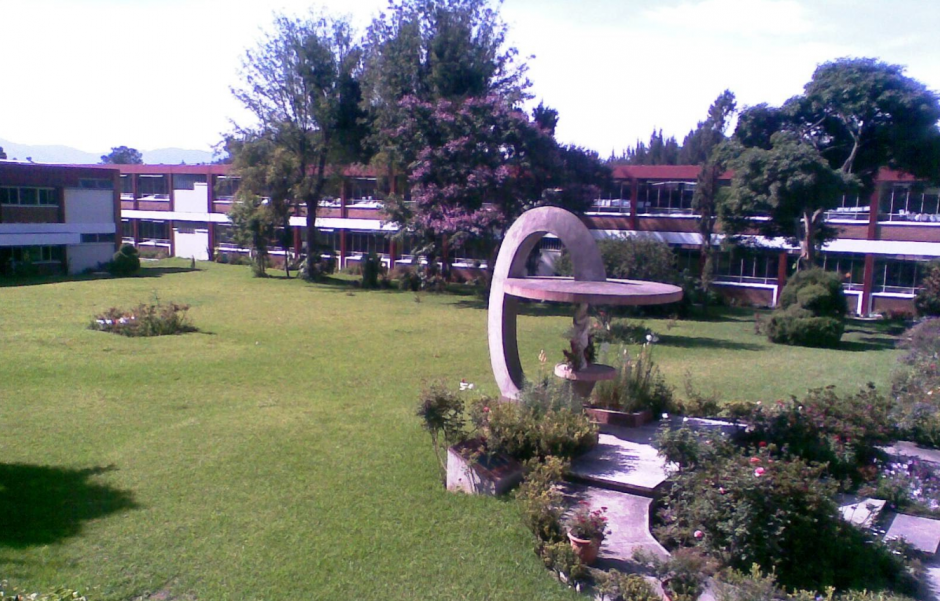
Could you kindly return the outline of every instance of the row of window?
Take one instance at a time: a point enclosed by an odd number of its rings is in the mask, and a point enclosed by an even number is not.
[[[17,247],[0,247],[0,254],[4,263],[46,263],[63,262],[65,254],[65,246],[19,246]]]
[[[31,206],[58,206],[58,201],[55,188],[26,187],[0,187],[0,205]]]

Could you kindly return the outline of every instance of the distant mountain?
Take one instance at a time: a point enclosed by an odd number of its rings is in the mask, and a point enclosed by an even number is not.
[[[30,157],[33,162],[42,163],[80,164],[99,163],[101,155],[82,151],[74,148],[60,145],[30,145],[20,144],[0,139],[0,145],[4,150],[8,159],[25,161]]]
[[[28,158],[37,163],[70,164],[96,164],[100,162],[100,157],[108,153],[110,149],[95,153],[87,152],[63,145],[34,145],[20,144],[6,140],[0,138],[0,145],[10,160],[27,161]],[[183,162],[190,164],[208,163],[212,161],[213,154],[208,151],[173,148],[165,148],[142,152],[144,163],[155,164],[179,164]]]

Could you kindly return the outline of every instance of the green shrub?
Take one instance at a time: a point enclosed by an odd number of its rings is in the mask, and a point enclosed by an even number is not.
[[[518,402],[505,402],[484,398],[473,406],[471,418],[478,431],[483,432],[489,451],[502,453],[521,461],[552,456],[564,459],[570,459],[584,453],[597,444],[597,428],[583,412],[579,401],[566,386],[558,386],[553,383],[536,386],[527,386],[523,391]]]
[[[844,319],[848,309],[841,281],[837,275],[820,269],[802,270],[792,276],[780,294],[779,305],[764,328],[770,341],[782,344],[828,348],[834,348],[838,346],[844,331]]]
[[[552,456],[570,459],[584,453],[597,444],[597,429],[585,414],[567,409],[552,409],[542,412],[518,403],[498,401],[489,405],[487,424],[488,431],[487,442],[489,450],[506,454],[521,461]]]
[[[660,597],[645,578],[637,574],[624,574],[614,569],[612,569],[598,577],[597,592],[601,599],[612,601],[660,601]]]
[[[524,523],[540,541],[547,543],[558,542],[566,540],[561,520],[564,510],[563,495],[556,483],[562,481],[568,463],[556,457],[547,457],[544,461],[532,460],[528,461],[526,475],[515,495],[520,507]]]
[[[14,586],[11,590],[7,581],[4,580],[0,582],[0,601],[8,600],[11,601],[87,601],[87,597],[72,589],[62,587],[46,593],[24,593]]]
[[[903,334],[900,346],[909,351],[899,360],[899,365],[892,374],[892,394],[895,404],[892,419],[897,425],[901,436],[931,447],[940,447],[940,354],[940,319],[932,319],[920,323]]]
[[[111,261],[107,267],[108,271],[114,275],[119,276],[125,276],[134,274],[138,272],[140,268],[140,257],[137,249],[132,244],[124,244],[113,256]]]
[[[373,252],[362,258],[361,264],[361,275],[362,273],[361,287],[365,289],[374,289],[379,287],[379,277],[382,273],[383,269],[383,265],[378,255]]]
[[[838,348],[844,331],[844,321],[831,317],[814,317],[798,307],[782,311],[775,311],[767,323],[766,328],[768,339],[772,342],[780,344],[825,348]]]
[[[814,316],[841,318],[847,314],[848,308],[843,289],[841,280],[838,275],[821,269],[809,269],[800,271],[791,276],[780,295],[779,302],[779,309],[786,309],[794,305],[810,311]]]
[[[592,396],[592,402],[595,406],[619,411],[634,412],[650,409],[656,417],[665,412],[672,412],[674,408],[672,388],[667,385],[664,377],[653,359],[652,344],[644,344],[634,359],[626,351],[622,352],[615,379],[598,382]]]
[[[664,589],[673,601],[697,601],[704,589],[705,581],[715,572],[715,561],[698,549],[686,547],[676,549],[668,559],[663,560],[654,555],[641,551],[635,553],[635,558],[651,567],[663,584]]]
[[[746,418],[749,424],[746,434],[742,436],[742,441],[754,445],[771,445],[790,455],[809,461],[828,465],[830,473],[836,477],[859,479],[859,469],[869,465],[878,455],[877,447],[893,439],[895,431],[891,421],[892,403],[870,385],[855,394],[839,396],[832,387],[811,390],[801,401],[794,398],[754,406],[751,415]]]
[[[540,546],[538,552],[546,567],[561,577],[569,584],[584,580],[588,574],[587,568],[581,564],[580,560],[568,541],[560,541],[552,543],[547,543]]]
[[[940,316],[940,261],[934,261],[930,265],[926,276],[922,282],[922,287],[915,298],[914,305],[919,316]]]
[[[617,238],[611,238],[598,241],[598,245],[604,264],[608,278],[644,280],[671,283],[677,282],[679,278],[675,255],[667,243],[655,239],[636,236],[626,236]],[[574,272],[567,248],[554,263],[554,270],[560,275],[570,276]]]
[[[834,480],[826,477],[827,466],[779,454],[772,444],[755,450],[739,448],[726,439],[715,437],[699,443],[700,448],[684,451],[685,456],[699,458],[671,476],[672,486],[664,497],[655,531],[660,540],[673,548],[693,547],[718,561],[722,567],[746,570],[756,563],[764,573],[775,573],[784,587],[820,590],[827,586],[839,588],[904,589],[910,585],[902,560],[887,547],[841,519],[834,497],[838,487]]]

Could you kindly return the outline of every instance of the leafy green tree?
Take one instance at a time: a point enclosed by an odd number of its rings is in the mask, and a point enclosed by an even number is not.
[[[231,136],[250,142],[260,139],[269,140],[280,152],[267,154],[278,163],[275,168],[286,181],[290,198],[306,208],[306,238],[308,259],[314,256],[317,248],[316,216],[329,176],[328,167],[337,168],[361,158],[361,141],[365,131],[360,103],[361,50],[353,41],[350,25],[344,20],[321,16],[299,19],[277,16],[272,29],[256,49],[247,52],[243,65],[243,87],[233,90],[234,94],[255,117],[257,123],[250,127],[238,128]],[[317,278],[317,263],[307,260],[304,276],[309,279]],[[264,185],[247,193],[262,195]],[[258,178],[259,183],[270,179]]]
[[[267,137],[232,139],[228,147],[233,159],[233,168],[241,177],[239,189],[248,192],[252,197],[259,196],[267,197],[266,218],[272,220],[277,229],[275,237],[276,241],[285,251],[285,273],[290,279],[290,250],[292,243],[291,229],[289,221],[294,211],[294,203],[291,197],[292,189],[291,183],[297,171],[294,155]]]
[[[878,170],[883,167],[895,168],[919,177],[936,179],[940,170],[940,106],[937,95],[919,82],[904,75],[904,68],[868,58],[843,58],[819,66],[802,94],[790,99],[780,108],[758,105],[742,112],[735,135],[736,140],[748,149],[737,165],[747,172],[735,178],[733,200],[726,205],[726,215],[740,218],[752,214],[757,207],[767,208],[774,223],[760,230],[797,239],[790,231],[795,218],[802,220],[801,264],[811,265],[815,256],[815,248],[833,234],[821,219],[826,209],[834,207],[841,191],[832,172],[842,173],[844,182],[859,186],[861,195],[870,195]],[[802,189],[808,196],[802,210],[797,211],[795,192]],[[766,168],[775,171],[760,175],[759,171]],[[821,194],[834,195],[827,201]],[[829,174],[821,168],[824,163],[829,169]]]
[[[927,274],[922,283],[922,288],[917,295],[914,302],[918,315],[923,316],[940,316],[940,261],[935,261],[928,266]]]
[[[783,237],[801,249],[800,259],[806,267],[815,263],[816,249],[826,241],[835,237],[836,232],[823,221],[824,213],[838,204],[841,195],[853,182],[852,178],[830,167],[815,148],[788,132],[778,132],[771,137],[771,149],[755,147],[745,149],[733,163],[734,174],[730,192],[722,201],[720,209],[726,230],[733,234],[754,228],[766,237]],[[768,216],[767,220],[753,221],[754,216]]]
[[[101,164],[143,164],[142,154],[136,149],[125,146],[118,147],[112,147],[109,154],[101,156]]]
[[[618,157],[614,158],[611,162],[638,165],[674,165],[679,164],[680,146],[675,137],[664,137],[661,129],[657,131],[654,128],[648,145],[638,140],[635,146],[629,147]]]
[[[729,123],[737,108],[736,99],[732,92],[725,90],[716,99],[709,108],[708,115],[705,121],[699,123],[697,129],[689,134],[684,141],[682,150],[690,161],[693,157],[701,166],[692,200],[693,207],[699,216],[698,228],[702,239],[700,249],[702,266],[701,285],[703,302],[707,305],[708,293],[714,269],[714,253],[713,242],[715,229],[718,218],[718,206],[721,175],[727,170],[729,155],[725,147],[720,147],[725,141]]]
[[[232,224],[234,241],[241,247],[251,248],[253,273],[258,277],[265,277],[270,243],[274,236],[276,220],[271,207],[262,197],[252,193],[244,188],[240,188],[228,216]]]

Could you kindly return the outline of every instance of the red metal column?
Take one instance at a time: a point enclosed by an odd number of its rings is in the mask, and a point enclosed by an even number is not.
[[[296,226],[293,229],[293,237],[294,251],[296,256],[300,256],[302,249],[301,228]]]
[[[175,257],[175,242],[174,225],[174,221],[170,220],[168,223],[168,231],[170,243],[170,248],[169,257]]]
[[[207,208],[206,213],[213,213],[214,195],[214,185],[213,176],[211,172],[207,172],[206,176],[207,180]]]
[[[878,211],[880,210],[879,195],[879,185],[876,181],[875,188],[870,199],[869,220],[867,236],[868,240],[877,240],[877,223]]]
[[[784,251],[779,253],[778,260],[777,289],[774,298],[774,307],[779,303],[779,298],[783,288],[786,284],[787,280],[787,269],[788,257],[787,252]]]
[[[631,228],[634,232],[638,230],[638,182],[636,178],[631,178]]]
[[[173,185],[173,174],[167,174],[168,182],[169,209],[171,212],[175,210],[175,197]]]
[[[340,237],[340,260],[339,265],[340,269],[346,268],[347,246],[347,237],[346,224],[342,223],[339,233]],[[340,211],[340,217],[346,220],[348,213],[347,206],[348,190],[346,178],[344,176],[341,186],[341,193],[340,200],[341,204]]]
[[[389,265],[389,269],[392,270],[395,268],[396,264],[397,244],[394,238],[390,240],[389,247],[389,258],[390,260]]]
[[[129,174],[132,184],[133,204],[134,210],[139,210],[138,191],[138,175],[133,173]]]
[[[132,229],[134,241],[134,246],[139,248],[140,243],[139,222],[140,222],[139,218],[135,218],[131,220],[132,225]]]
[[[863,278],[862,304],[861,311],[863,315],[867,315],[871,313],[872,303],[873,282],[874,272],[874,260],[875,258],[873,254],[866,254],[864,267]]]

